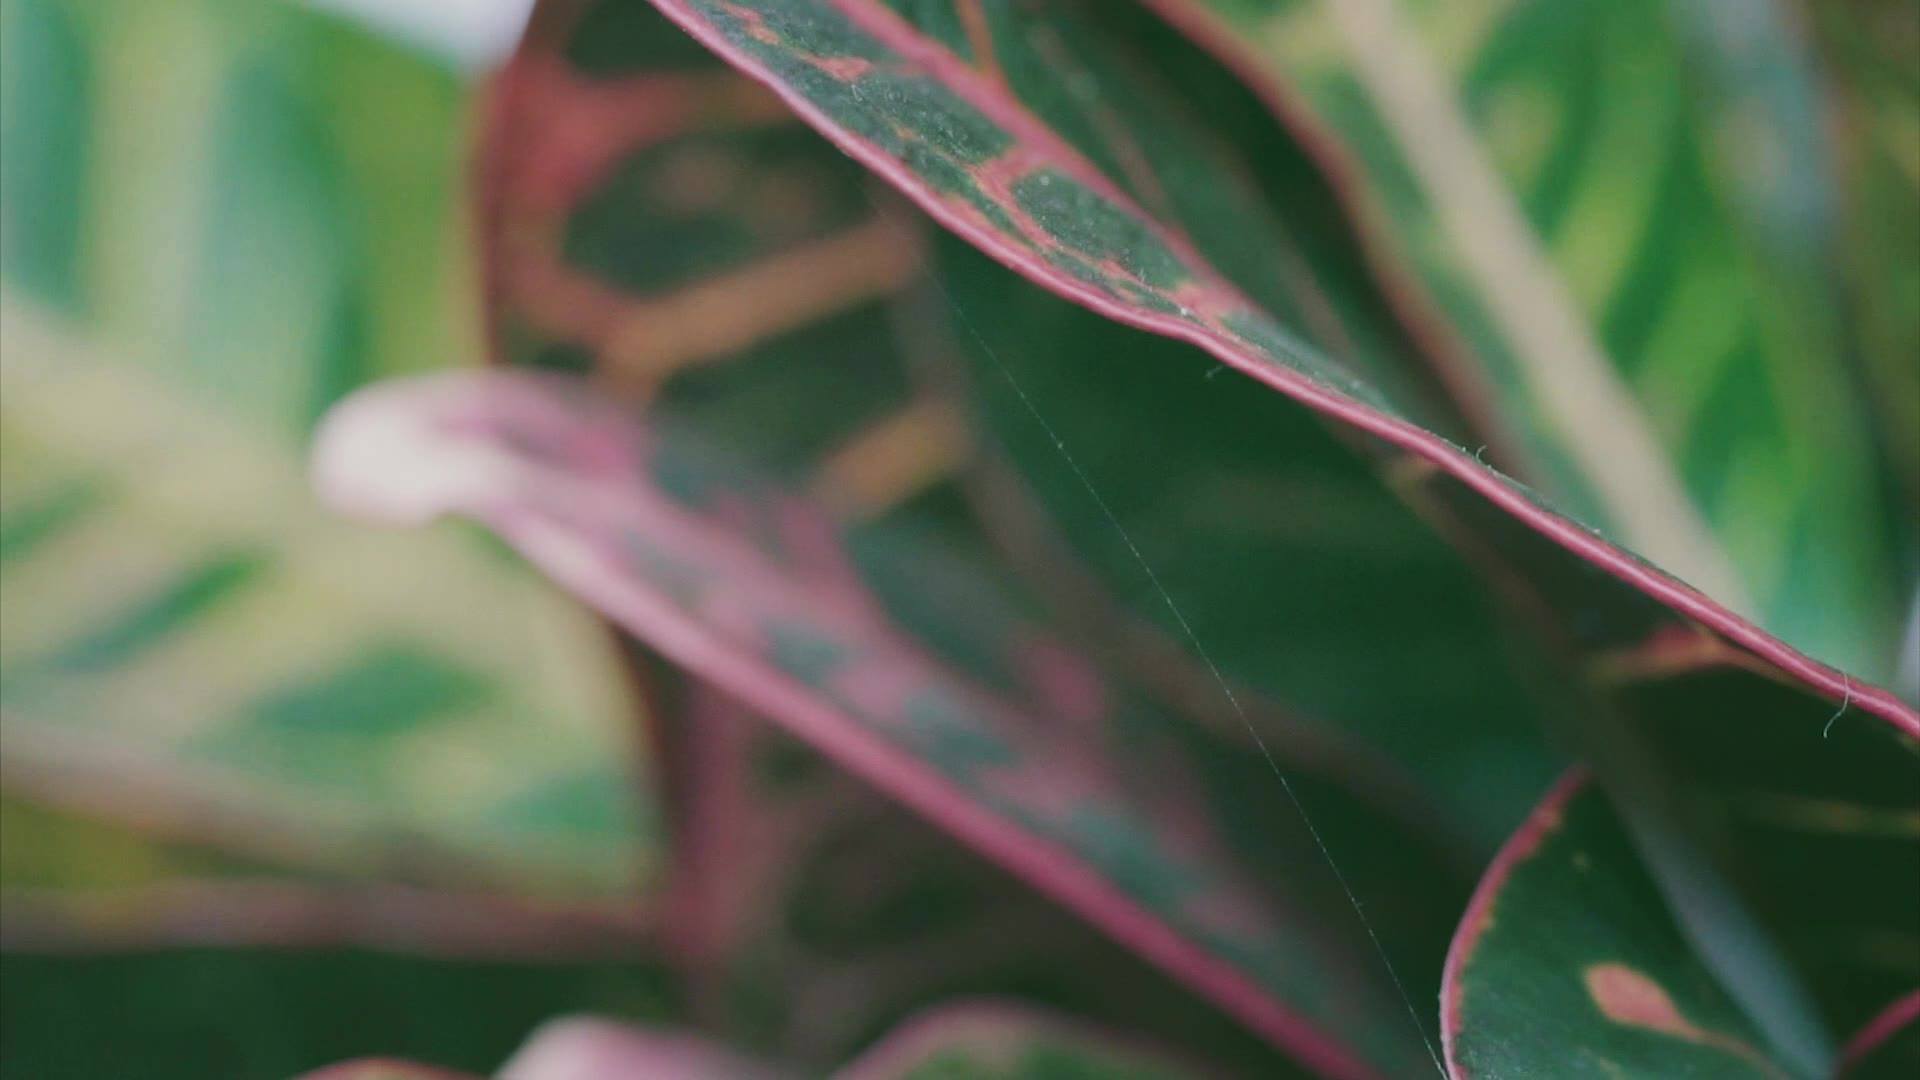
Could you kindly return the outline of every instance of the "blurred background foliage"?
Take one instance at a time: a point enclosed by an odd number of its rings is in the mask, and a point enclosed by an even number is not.
[[[4,0],[0,12],[0,589],[0,881],[5,949],[0,1067],[8,1076],[284,1075],[358,1053],[397,1053],[477,1068],[495,1065],[538,1019],[573,1008],[647,1014],[662,1000],[662,977],[604,950],[589,966],[476,956],[456,960],[359,947],[387,904],[426,913],[479,896],[519,897],[625,936],[632,893],[654,870],[651,824],[631,782],[637,747],[620,666],[596,624],[473,528],[382,532],[333,519],[311,501],[302,463],[313,423],[340,396],[373,378],[478,360],[473,269],[461,202],[473,83],[459,65],[312,6],[244,0]],[[240,950],[193,947],[198,927],[168,915],[183,894],[239,905]],[[374,913],[307,941],[297,914],[328,906]]]

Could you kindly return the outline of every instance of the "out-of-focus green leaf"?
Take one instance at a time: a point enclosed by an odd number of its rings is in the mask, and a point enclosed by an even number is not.
[[[176,878],[264,872],[270,866],[191,842],[174,842],[119,822],[88,817],[10,795],[0,800],[0,889],[27,888],[94,889],[148,886]]]
[[[8,600],[0,609],[0,742],[10,790],[112,820],[160,820],[225,847],[332,870],[387,874],[415,882],[465,878],[564,891],[631,889],[647,863],[616,724],[627,706],[612,686],[615,660],[594,625],[494,551],[456,530],[418,536],[368,532],[331,519],[311,504],[293,448],[220,414],[191,392],[113,359],[26,306],[8,304],[1,370],[5,424],[0,462],[0,575]]]
[[[1844,180],[1845,242],[1848,326],[1862,355],[1875,431],[1895,488],[1887,527],[1902,540],[1904,567],[1920,565],[1920,409],[1920,260],[1913,256],[1920,248],[1920,65],[1920,9],[1896,1],[1840,4],[1809,3],[1798,6],[1818,42],[1842,152],[1839,164]],[[1910,700],[1920,700],[1920,589],[1910,572],[1903,580],[1910,594],[1900,687]]]
[[[476,538],[446,532],[431,540],[345,530],[309,506],[299,456],[311,423],[335,398],[371,377],[471,360],[478,351],[465,223],[457,208],[466,89],[454,73],[301,5],[204,0],[170,3],[6,0],[0,132],[5,418],[0,564],[8,598],[0,647],[8,783],[106,820],[164,819],[229,847],[340,871],[531,880],[561,891],[631,888],[649,857],[628,783],[628,711],[616,662],[593,626]]]
[[[1775,2],[1479,0],[1155,0],[1154,5],[1238,67],[1354,177],[1354,195],[1386,258],[1404,261],[1464,346],[1453,353],[1482,372],[1508,425],[1497,445],[1559,500],[1815,655],[1881,680],[1891,676],[1902,594],[1885,583],[1913,576],[1886,545],[1885,511],[1870,442],[1848,418],[1862,408],[1844,358],[1852,346],[1840,303],[1835,203],[1821,99],[1804,46]],[[1680,536],[1688,520],[1704,524],[1708,535]]]
[[[1448,1065],[1455,1077],[1553,1076],[1576,1077],[1780,1077],[1791,1075],[1693,951],[1604,795],[1580,774],[1560,783],[1495,859],[1468,909],[1450,953],[1442,1006]]]

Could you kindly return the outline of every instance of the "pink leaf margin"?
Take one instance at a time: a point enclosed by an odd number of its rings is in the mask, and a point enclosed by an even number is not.
[[[1442,1050],[1449,1075],[1458,1079],[1470,1076],[1456,1057],[1455,1046],[1463,1027],[1464,972],[1492,918],[1494,906],[1516,868],[1534,855],[1549,836],[1561,823],[1564,809],[1592,780],[1584,767],[1575,767],[1558,779],[1494,857],[1474,891],[1452,939],[1442,971],[1440,1011]]]
[[[1916,989],[1894,1001],[1865,1025],[1845,1044],[1840,1053],[1836,1074],[1840,1076],[1849,1075],[1889,1041],[1909,1027],[1920,1023],[1920,989]]]
[[[664,15],[740,71],[769,88],[803,120],[840,149],[880,175],[936,221],[1033,284],[1123,324],[1195,345],[1219,361],[1307,406],[1426,461],[1562,547],[1606,573],[1714,631],[1798,679],[1844,709],[1854,708],[1887,721],[1908,737],[1920,738],[1920,712],[1889,692],[1810,658],[1688,585],[1610,543],[1588,529],[1537,504],[1498,473],[1426,429],[1375,410],[1292,371],[1263,362],[1228,341],[1176,317],[1131,307],[1052,267],[955,209],[895,157],[843,127],[723,34],[683,0],[651,0]],[[825,0],[864,31],[937,77],[944,85],[1021,140],[1044,150],[1051,162],[1154,229],[1175,251],[1183,249],[1025,108],[891,13],[863,0]]]

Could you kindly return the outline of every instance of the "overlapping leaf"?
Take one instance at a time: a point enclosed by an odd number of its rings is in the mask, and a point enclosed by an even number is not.
[[[625,889],[639,872],[624,771],[603,749],[613,733],[590,725],[591,697],[575,711],[562,706],[592,674],[595,628],[467,536],[381,536],[329,519],[304,496],[297,458],[164,384],[108,359],[21,308],[6,308],[4,502],[7,544],[0,560],[8,601],[0,610],[5,769],[9,791],[108,819],[160,824],[268,858],[429,883],[525,881],[562,893]],[[503,683],[496,675],[526,658],[529,626],[577,643],[550,683]],[[528,613],[518,630],[490,620],[501,610]],[[618,717],[618,702],[602,701],[600,717]],[[128,535],[143,538],[136,557],[123,546]],[[445,771],[448,760],[465,761],[469,774]]]

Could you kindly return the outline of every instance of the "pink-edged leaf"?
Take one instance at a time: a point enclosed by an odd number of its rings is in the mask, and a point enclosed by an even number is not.
[[[1543,1075],[1609,1077],[1671,1076],[1782,1077],[1790,1075],[1684,936],[1605,795],[1578,771],[1558,784],[1490,865],[1461,923],[1450,952],[1440,1003],[1448,1072],[1456,1078]]]
[[[924,1011],[887,1034],[878,1043],[835,1073],[835,1080],[897,1080],[933,1076],[960,1076],[982,1080],[1044,1080],[1055,1077],[1102,1077],[1114,1080],[1174,1080],[1208,1075],[1118,1033],[1010,1003],[988,1000],[949,1003]]]
[[[1842,1049],[1838,1071],[1841,1076],[1874,1080],[1913,1076],[1920,1067],[1920,989],[1915,989],[1896,999],[1857,1032]]]
[[[423,382],[359,396],[329,419],[318,453],[318,484],[339,507],[405,521],[454,512],[483,521],[549,574],[664,655],[795,734],[833,761],[987,856],[1311,1065],[1340,1074],[1395,1071],[1422,1060],[1420,1044],[1361,934],[1348,902],[1261,765],[1179,741],[1191,727],[1150,711],[1098,676],[1037,626],[1007,625],[996,639],[1023,643],[1011,683],[987,685],[950,667],[908,632],[853,570],[839,533],[803,501],[742,477],[666,426],[638,427],[614,408],[552,378],[492,374]],[[993,597],[992,578],[905,545],[894,568],[922,584],[944,580],[954,596]],[[1207,769],[1269,782],[1241,805],[1224,806],[1201,796]],[[1402,878],[1432,887],[1446,877],[1411,843],[1390,853]],[[1373,915],[1378,930],[1396,943],[1426,916],[1384,901]],[[1120,730],[1107,711],[1126,703],[1127,741],[1080,739],[1075,731]],[[886,536],[852,533],[870,558]]]

